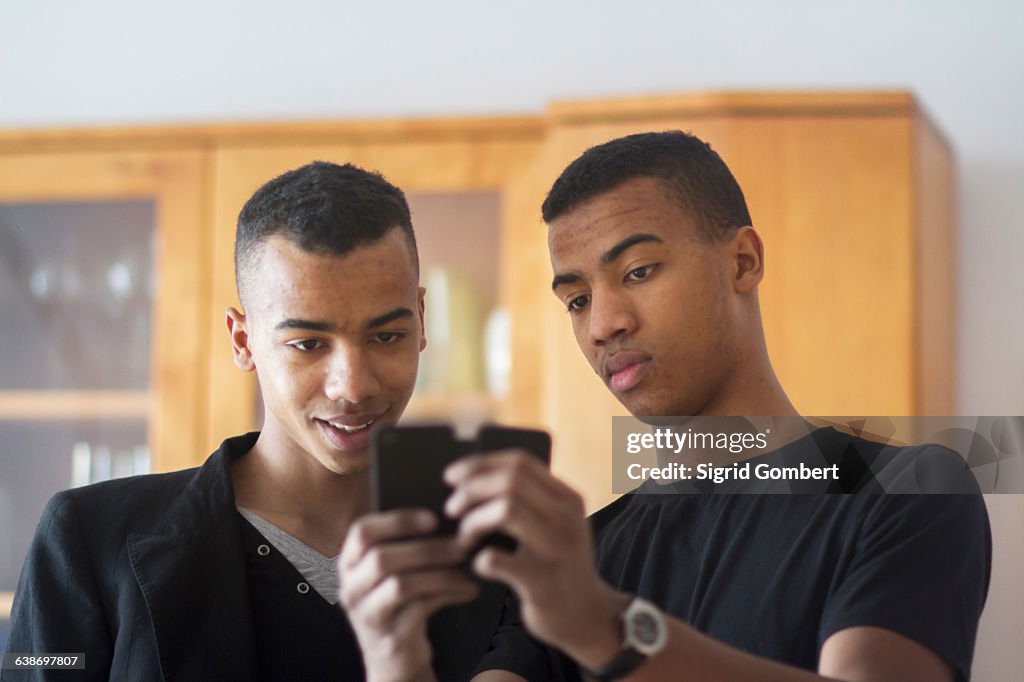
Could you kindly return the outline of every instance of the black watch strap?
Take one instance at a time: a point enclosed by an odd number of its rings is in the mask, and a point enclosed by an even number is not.
[[[610,682],[624,677],[633,671],[648,658],[635,649],[628,647],[620,650],[608,664],[599,669],[585,671],[589,677],[600,682]]]
[[[588,677],[603,682],[607,682],[624,678],[665,647],[667,640],[667,628],[663,616],[654,605],[639,597],[634,597],[627,608],[620,617],[623,625],[624,643],[611,661],[599,668],[586,671]]]

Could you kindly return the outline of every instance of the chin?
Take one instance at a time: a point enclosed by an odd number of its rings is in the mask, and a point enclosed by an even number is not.
[[[669,426],[688,422],[693,416],[693,408],[668,401],[659,401],[655,398],[648,396],[646,400],[641,396],[633,396],[633,399],[628,401],[620,399],[620,401],[636,419],[646,424],[654,426]]]
[[[367,474],[369,470],[369,466],[364,464],[365,465],[344,468],[332,471],[334,474],[340,476],[359,476]]]
[[[367,472],[370,468],[368,452],[350,453],[338,452],[334,452],[320,460],[320,463],[333,474],[341,476],[349,476],[363,474]]]
[[[679,415],[633,415],[639,421],[649,426],[662,427],[680,426],[690,421],[694,417]]]

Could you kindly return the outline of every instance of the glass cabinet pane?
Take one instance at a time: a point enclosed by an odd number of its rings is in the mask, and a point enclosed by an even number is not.
[[[428,345],[422,356],[417,390],[435,394],[486,394],[488,390],[486,366],[485,331],[488,319],[498,304],[500,216],[500,195],[496,193],[411,193],[408,197],[418,244],[421,270],[421,285],[427,289],[425,323]]]
[[[0,421],[0,588],[0,592],[13,591],[35,529],[47,500],[59,490],[96,481],[149,472],[146,422],[139,420],[57,420],[53,421]]]
[[[150,403],[153,302],[155,294],[155,201],[130,199],[113,201],[0,203],[0,513],[0,651],[6,636],[6,611],[38,520],[47,500],[60,489],[150,471],[148,410]]]
[[[144,201],[27,204],[0,204],[0,315],[4,321],[0,328],[0,390],[97,389],[146,389],[149,384],[150,331],[154,290],[154,202]]]

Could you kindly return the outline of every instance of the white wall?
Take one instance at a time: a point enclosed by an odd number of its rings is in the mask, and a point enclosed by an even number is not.
[[[961,180],[959,412],[967,414],[1022,414],[1024,409],[1024,319],[1014,308],[1018,292],[1024,291],[1024,270],[1016,261],[1024,250],[1024,135],[1018,127],[1024,116],[1024,4],[1014,0],[977,2],[866,0],[854,2],[728,0],[720,2],[588,2],[580,0],[485,3],[468,1],[396,2],[189,0],[163,4],[124,0],[0,0],[0,127],[426,114],[539,112],[553,98],[732,88],[908,88],[918,93],[958,151]]]
[[[961,175],[960,194],[958,412],[962,414],[1024,414],[1024,266],[1024,129],[1024,2],[864,0],[844,3],[818,0],[688,2],[555,0],[523,2],[394,2],[190,0],[162,4],[123,0],[0,0],[0,127],[342,117],[538,112],[552,99],[637,93],[750,88],[907,88],[917,93],[955,146]],[[1021,599],[1003,600],[997,591],[991,607],[1000,619],[979,654],[1002,656],[1003,671],[1024,669],[1022,611]],[[995,523],[997,574],[1007,581],[1024,562],[1019,519]],[[995,585],[994,590],[1020,595],[1019,586]],[[980,679],[1005,679],[988,666]],[[1004,504],[1002,512],[1020,514],[1020,504]]]

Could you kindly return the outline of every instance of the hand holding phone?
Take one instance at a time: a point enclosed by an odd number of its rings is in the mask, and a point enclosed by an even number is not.
[[[461,441],[455,438],[452,428],[446,425],[398,426],[385,427],[374,434],[371,446],[371,504],[374,511],[416,507],[432,510],[439,519],[436,535],[455,535],[458,523],[444,514],[444,505],[452,489],[443,481],[443,473],[448,464],[467,454],[517,448],[530,452],[547,466],[550,461],[551,438],[546,432],[489,425],[482,427],[473,441]],[[508,550],[515,546],[511,538],[497,534],[485,540],[485,544],[499,544]]]

